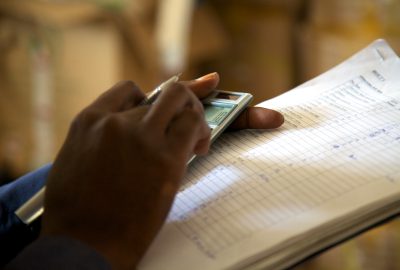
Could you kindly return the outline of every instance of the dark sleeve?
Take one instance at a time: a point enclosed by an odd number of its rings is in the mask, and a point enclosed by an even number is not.
[[[6,185],[0,187],[0,263],[0,267],[6,263],[28,244],[38,237],[40,226],[40,219],[34,225],[29,227],[22,223],[14,213],[18,208],[35,194],[39,190],[43,187],[47,179],[48,174],[51,168],[51,164],[48,164]]]
[[[32,270],[39,270],[55,269],[59,270],[82,269],[90,270],[92,269],[101,270],[112,269],[109,264],[99,253],[78,241],[67,237],[53,237],[47,236],[40,238],[24,249],[4,270],[19,270],[23,269]]]

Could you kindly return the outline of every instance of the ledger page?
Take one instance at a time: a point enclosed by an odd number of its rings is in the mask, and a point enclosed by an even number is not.
[[[195,161],[189,169],[181,190],[176,198],[166,224],[140,265],[140,269],[216,269],[241,268],[283,248],[300,235],[326,223],[346,215],[366,205],[400,193],[400,81],[397,77],[400,72],[400,63],[380,41],[358,54],[345,64],[340,65],[330,72],[283,95],[259,105],[280,110],[285,115],[285,125],[274,131],[250,130],[226,134],[216,141],[208,155]],[[369,59],[368,64],[358,66],[357,57],[361,60]],[[376,54],[376,48],[380,49],[380,54]]]

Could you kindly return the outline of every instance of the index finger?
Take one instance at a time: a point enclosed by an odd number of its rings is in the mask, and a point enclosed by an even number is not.
[[[174,83],[173,85],[166,89],[162,91],[160,95],[154,104],[152,104],[147,114],[144,116],[143,121],[149,124],[152,129],[156,129],[166,131],[171,121],[181,112],[187,107],[192,108],[197,111],[203,113],[203,108],[200,102],[196,96],[184,85],[180,83]]]

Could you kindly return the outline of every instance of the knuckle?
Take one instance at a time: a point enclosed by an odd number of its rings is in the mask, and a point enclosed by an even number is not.
[[[117,115],[111,114],[106,115],[100,111],[92,110],[84,110],[71,122],[70,132],[77,134],[83,132],[92,132],[96,134],[96,136],[102,140],[112,137],[121,137],[123,133],[123,124]]]
[[[185,115],[192,123],[197,124],[202,123],[204,121],[204,117],[202,113],[197,110],[189,108],[187,108],[184,113]]]
[[[117,87],[133,89],[137,90],[139,89],[137,85],[133,81],[129,80],[125,80],[121,81],[116,85]]]
[[[180,95],[188,95],[188,93],[189,89],[184,85],[180,83],[174,83],[169,89],[171,95],[177,96]]]
[[[159,155],[158,154],[157,166],[159,166],[160,170],[166,172],[167,172],[172,169],[170,168],[175,168],[177,163],[180,159],[179,158],[176,154],[172,153],[169,151],[161,151]]]
[[[98,111],[93,110],[89,109],[85,109],[79,113],[73,120],[71,124],[71,129],[75,130],[76,129],[84,128],[92,126],[92,125],[100,119],[102,114]]]
[[[125,132],[124,131],[124,126],[121,120],[118,116],[114,115],[107,115],[101,120],[101,124],[95,131],[99,133],[99,135],[102,139],[107,140],[110,138],[119,139],[123,140]]]
[[[121,128],[121,124],[119,118],[115,115],[111,114],[104,117],[102,121],[103,121],[103,128],[106,130],[118,130]]]
[[[90,129],[90,132],[95,135],[97,142],[102,144],[107,149],[110,145],[114,145],[117,141],[120,146],[126,143],[127,134],[123,127],[123,125],[118,117],[113,115],[109,115],[104,117],[95,125]]]

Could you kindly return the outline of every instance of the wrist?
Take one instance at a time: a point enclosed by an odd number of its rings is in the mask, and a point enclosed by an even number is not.
[[[140,252],[139,245],[128,245],[119,239],[107,239],[107,237],[100,237],[105,234],[100,233],[96,233],[93,231],[84,233],[76,232],[69,230],[63,230],[51,231],[45,228],[40,235],[41,238],[53,237],[58,238],[65,238],[77,241],[101,255],[112,267],[112,269],[121,270],[135,269],[139,262],[144,252]]]

